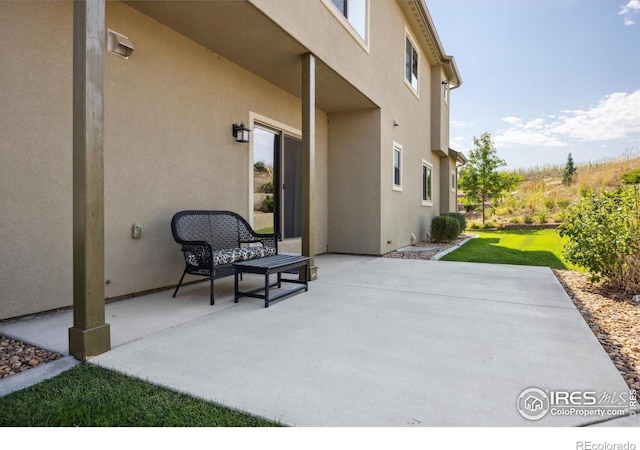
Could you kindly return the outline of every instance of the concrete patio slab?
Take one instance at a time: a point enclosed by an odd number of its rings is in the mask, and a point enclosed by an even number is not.
[[[93,363],[238,409],[296,426],[573,426],[599,422],[602,418],[547,415],[536,422],[521,417],[515,404],[523,390],[534,387],[548,391],[592,391],[611,394],[627,392],[626,384],[553,274],[546,268],[327,255],[316,258],[320,278],[310,285],[310,290],[264,308],[260,300],[245,299],[233,304],[231,279],[216,284],[217,305],[208,306],[208,283],[189,286],[173,300],[170,290],[107,305],[107,317],[112,326],[113,350],[92,359]],[[39,341],[47,348],[66,352],[66,334],[72,317],[68,313],[0,326],[0,333]],[[639,426],[638,420],[624,417],[601,425],[612,426]]]

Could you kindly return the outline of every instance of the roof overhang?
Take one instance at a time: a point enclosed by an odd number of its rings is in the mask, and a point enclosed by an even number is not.
[[[442,66],[451,90],[459,87],[462,83],[462,79],[458,70],[454,57],[446,54],[426,5],[425,0],[398,0],[405,14],[413,23],[418,34],[418,38],[428,52],[427,57],[432,65],[438,65]]]
[[[221,56],[296,97],[301,98],[302,92],[302,55],[310,51],[247,0],[237,0],[229,1],[205,1],[125,0],[124,3]],[[377,107],[375,103],[347,81],[321,59],[316,60],[316,106],[328,113],[373,109]]]
[[[448,151],[450,157],[456,159],[456,161],[461,162],[459,163],[465,164],[469,161],[468,160],[465,155],[461,152],[449,148]]]

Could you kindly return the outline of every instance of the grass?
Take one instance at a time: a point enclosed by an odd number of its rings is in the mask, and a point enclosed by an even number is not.
[[[573,265],[564,260],[562,252],[566,238],[561,238],[555,229],[545,229],[543,230],[516,230],[482,231],[474,232],[480,236],[470,241],[455,251],[444,256],[441,261],[453,261],[540,266],[545,266],[557,269],[576,269]]]
[[[69,426],[92,427],[240,427],[280,426],[275,423],[182,394],[130,377],[89,364],[82,364],[56,377],[31,387],[0,398],[0,426],[19,427],[64,427]]]
[[[272,226],[270,227],[268,227],[257,230],[254,231],[259,234],[273,234],[274,232],[274,227]]]

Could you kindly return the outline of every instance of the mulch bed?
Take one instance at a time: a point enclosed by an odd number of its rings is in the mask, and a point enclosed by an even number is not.
[[[0,336],[0,379],[6,378],[13,375],[20,373],[63,357],[63,355],[45,350],[2,336]]]

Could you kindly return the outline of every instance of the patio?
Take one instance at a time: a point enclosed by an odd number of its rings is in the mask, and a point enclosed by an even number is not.
[[[216,305],[210,307],[208,282],[182,288],[177,298],[171,298],[171,290],[107,304],[107,322],[111,324],[112,350],[91,360],[95,364],[146,379],[151,382],[296,426],[574,426],[595,423],[602,418],[548,415],[537,421],[525,420],[515,407],[519,394],[527,388],[612,393],[627,392],[624,381],[549,268],[426,261],[332,255],[318,256],[319,279],[311,284],[308,291],[273,304],[268,310],[259,299],[244,298],[234,305],[232,276],[216,282]],[[71,311],[0,326],[0,333],[67,354]],[[613,426],[639,426],[638,421],[623,417],[604,423]]]

